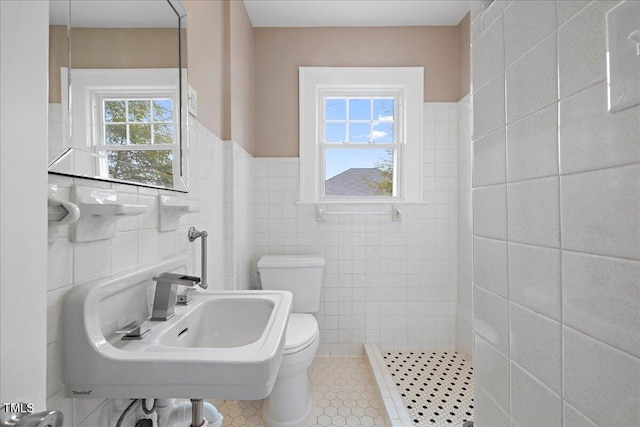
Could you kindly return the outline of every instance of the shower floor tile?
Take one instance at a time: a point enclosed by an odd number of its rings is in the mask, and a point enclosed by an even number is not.
[[[310,368],[310,376],[313,386],[313,403],[312,414],[306,427],[337,427],[341,426],[364,427],[386,427],[383,410],[378,398],[375,384],[366,362],[363,358],[339,357],[316,357]],[[266,427],[261,418],[262,401],[245,401],[230,400],[213,402],[224,417],[222,427],[242,427],[246,426],[257,427]]]
[[[407,351],[397,352],[382,352],[383,359],[392,376],[410,418],[416,426],[435,426],[439,427],[452,426],[462,426],[464,422],[473,420],[473,366],[458,353],[453,351],[422,352],[416,351]]]

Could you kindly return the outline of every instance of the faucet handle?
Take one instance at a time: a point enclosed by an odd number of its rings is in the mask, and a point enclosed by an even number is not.
[[[122,340],[139,340],[152,331],[148,326],[148,318],[143,320],[133,321],[125,326],[119,330],[115,331],[116,334],[124,334]]]
[[[187,305],[191,303],[193,299],[193,295],[196,291],[196,289],[194,288],[189,288],[182,292],[183,293],[177,295],[177,304],[182,305]]]

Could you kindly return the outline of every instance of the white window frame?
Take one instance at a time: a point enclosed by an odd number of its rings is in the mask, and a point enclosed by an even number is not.
[[[100,153],[105,147],[101,125],[102,99],[109,98],[135,99],[140,98],[156,98],[171,99],[173,104],[173,117],[174,141],[170,148],[173,156],[172,166],[175,186],[181,175],[181,151],[179,129],[180,129],[179,116],[180,102],[179,85],[175,69],[71,69],[72,92],[72,138],[76,143],[73,148],[94,155],[81,157],[83,162],[93,157],[99,177],[109,178],[108,163],[106,157]],[[168,145],[150,145],[114,146],[114,150],[142,151],[147,150],[167,150]],[[84,141],[84,147],[80,147],[77,141]],[[83,169],[87,168],[79,165]]]
[[[300,203],[389,203],[406,202],[413,203],[422,201],[422,146],[423,90],[424,74],[423,67],[299,67],[300,132],[299,136],[300,164]],[[336,144],[324,143],[324,97],[357,97],[357,94],[368,97],[386,97],[393,93],[398,99],[394,106],[394,132],[398,142],[393,146],[396,150],[394,173],[395,196],[374,196],[370,197],[354,196],[324,196],[324,148],[352,148],[381,149],[388,148],[389,144],[376,143],[370,144]]]

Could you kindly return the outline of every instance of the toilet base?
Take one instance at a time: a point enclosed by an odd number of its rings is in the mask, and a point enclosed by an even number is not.
[[[276,391],[277,383],[274,387],[274,391],[264,400],[262,414],[262,419],[268,427],[303,427],[311,415],[312,407],[312,385],[305,372],[305,378],[307,378],[306,385],[308,393],[299,393],[291,397],[289,390],[284,394],[273,393]]]
[[[293,354],[285,354],[273,388],[270,394],[264,401],[262,411],[262,418],[268,427],[302,427],[309,418],[312,410],[313,396],[312,384],[309,378],[308,370],[313,360],[319,344],[318,336],[307,348]]]

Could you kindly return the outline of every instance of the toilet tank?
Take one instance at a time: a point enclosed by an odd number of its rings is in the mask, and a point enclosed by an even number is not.
[[[323,277],[323,272],[325,261],[323,257],[312,255],[268,255],[260,258],[257,264],[262,290],[287,290],[293,293],[292,312],[299,313],[310,313],[319,311],[320,293]]]

